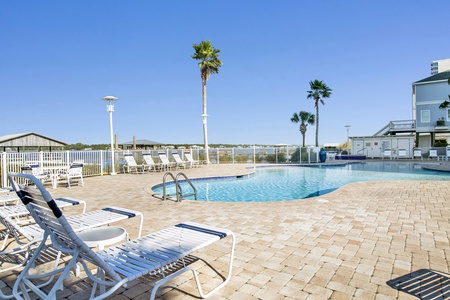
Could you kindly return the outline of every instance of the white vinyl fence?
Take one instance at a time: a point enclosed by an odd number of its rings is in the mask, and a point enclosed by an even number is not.
[[[58,166],[65,165],[69,166],[73,161],[83,161],[83,176],[100,176],[111,173],[111,151],[97,150],[99,151],[78,151],[26,152],[6,152],[0,153],[0,187],[5,187],[10,185],[7,181],[7,172],[21,172],[21,167],[30,164],[37,164],[44,167],[58,165]],[[209,148],[210,163],[215,164],[227,164],[242,163],[249,164],[272,163],[285,164],[314,163],[319,161],[318,154],[320,148],[310,147],[304,148],[292,147],[261,147],[239,148]],[[136,160],[139,163],[143,162],[142,153],[151,153],[155,161],[158,161],[158,153],[163,152],[172,160],[172,153],[178,153],[184,160],[184,153],[190,152],[194,159],[201,161],[205,158],[203,149],[162,149],[158,150],[136,150],[116,151],[114,156],[115,158],[115,171],[119,173],[123,172],[123,166],[126,162],[123,158],[123,153],[133,153]]]

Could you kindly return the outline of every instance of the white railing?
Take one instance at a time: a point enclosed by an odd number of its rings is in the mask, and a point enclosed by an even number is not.
[[[69,166],[73,161],[83,161],[83,176],[100,176],[111,173],[111,151],[97,150],[99,151],[78,151],[26,152],[15,153],[11,152],[6,152],[0,153],[0,187],[9,186],[6,174],[9,172],[21,172],[21,167],[27,164],[37,164],[42,166],[63,165]],[[287,147],[260,147],[238,148],[209,148],[210,163],[215,164],[233,164],[237,163],[254,164],[268,163],[287,164],[312,163],[319,162],[319,152],[320,148],[312,147],[301,148],[294,146]],[[162,149],[157,150],[127,150],[115,151],[115,170],[119,173],[123,171],[123,166],[125,162],[122,154],[126,152],[133,153],[137,162],[142,164],[143,160],[142,153],[151,153],[155,160],[158,161],[158,152],[164,151],[171,161],[172,159],[172,153],[177,153],[184,159],[184,153],[189,152],[195,160],[201,161],[206,157],[203,149]]]

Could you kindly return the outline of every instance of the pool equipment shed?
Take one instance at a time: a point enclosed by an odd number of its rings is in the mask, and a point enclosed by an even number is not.
[[[398,149],[406,149],[406,158],[412,158],[413,154],[414,142],[414,135],[393,135],[391,136],[378,136],[356,137],[350,137],[351,142],[352,146],[352,155],[364,155],[370,158],[381,158],[385,149],[391,149],[393,158],[398,158]]]

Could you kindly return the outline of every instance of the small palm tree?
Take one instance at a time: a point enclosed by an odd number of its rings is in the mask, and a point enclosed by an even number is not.
[[[311,81],[309,82],[310,88],[310,90],[306,92],[308,93],[307,97],[308,99],[312,99],[315,101],[316,115],[316,127],[315,146],[318,147],[319,145],[318,141],[319,121],[319,102],[323,104],[324,105],[325,104],[323,98],[329,98],[331,94],[332,90],[322,81],[320,81],[316,79],[317,80]]]
[[[211,41],[203,41],[199,44],[194,44],[193,46],[195,53],[191,56],[192,58],[201,61],[197,64],[200,68],[202,83],[202,88],[203,110],[203,123],[205,156],[206,163],[210,164],[209,157],[208,143],[207,130],[207,124],[206,120],[207,116],[206,86],[206,83],[209,78],[211,74],[215,74],[219,73],[219,69],[222,64],[221,60],[219,58],[219,53],[221,50],[217,49],[212,46]]]
[[[310,124],[310,125],[314,125],[315,121],[315,115],[305,111],[300,111],[299,114],[295,113],[294,113],[292,118],[289,120],[294,123],[299,123],[300,121],[299,131],[301,132],[303,141],[303,147],[305,147],[305,137],[307,129],[307,125]]]

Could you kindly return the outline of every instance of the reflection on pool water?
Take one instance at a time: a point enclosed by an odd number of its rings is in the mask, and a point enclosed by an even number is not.
[[[211,179],[190,179],[197,190],[197,199],[201,201],[230,202],[263,202],[289,200],[306,198],[326,194],[348,183],[379,180],[450,180],[450,173],[424,170],[420,163],[404,162],[367,162],[363,163],[353,163],[336,166],[309,166],[269,167],[257,168],[254,175],[234,177],[227,177]],[[186,182],[180,182],[184,194],[190,194],[192,190]],[[167,193],[174,194],[176,189],[171,183],[167,188]],[[158,185],[152,188],[155,193],[162,194],[162,186]]]

